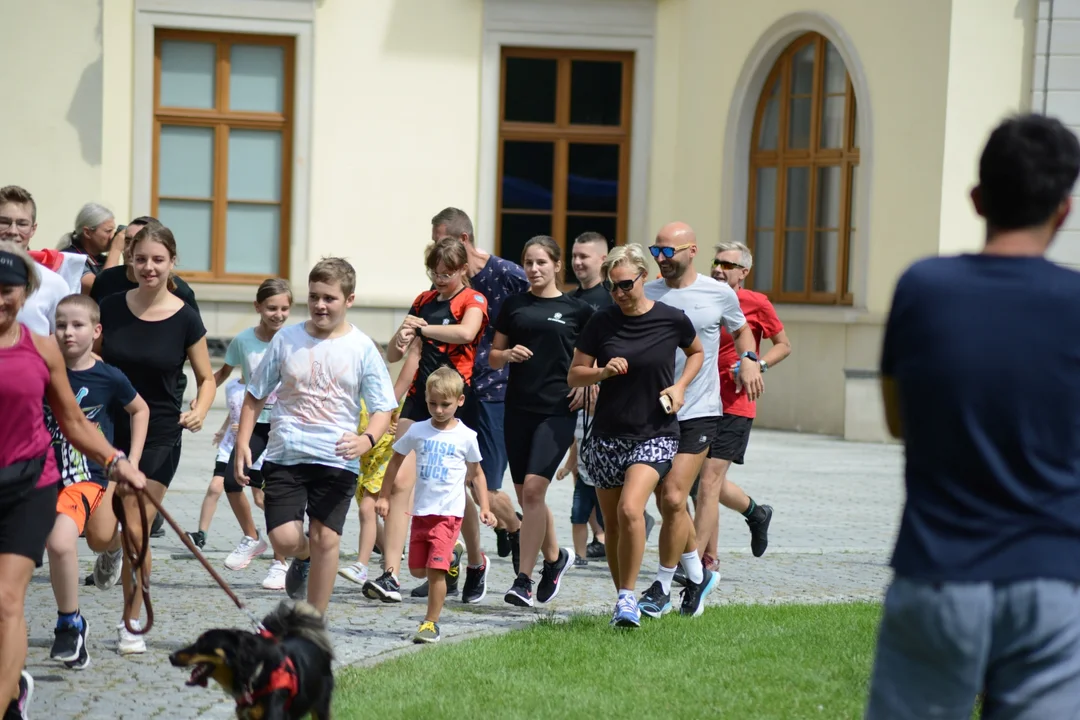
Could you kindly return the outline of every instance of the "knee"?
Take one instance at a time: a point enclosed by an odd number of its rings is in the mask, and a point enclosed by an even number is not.
[[[415,578],[427,578],[427,572],[426,568],[410,568],[410,575]]]
[[[312,547],[321,551],[332,551],[338,549],[340,542],[340,535],[327,527],[321,526],[312,526],[309,537],[309,542]]]
[[[58,529],[54,529],[47,538],[46,544],[46,548],[50,555],[67,555],[77,552],[77,537],[71,537],[69,534]]]
[[[662,501],[660,505],[661,512],[665,518],[671,518],[679,515],[687,510],[687,496],[682,493],[676,487],[665,487],[662,494]]]
[[[545,504],[546,493],[547,489],[546,484],[542,485],[539,483],[527,483],[524,487],[522,495],[522,505],[531,508],[539,508]]]
[[[620,527],[625,531],[631,530],[638,524],[644,525],[644,512],[643,508],[631,505],[627,503],[620,503],[618,510],[618,518]]]
[[[0,620],[10,621],[24,616],[24,603],[27,587],[17,582],[12,578],[0,578]]]

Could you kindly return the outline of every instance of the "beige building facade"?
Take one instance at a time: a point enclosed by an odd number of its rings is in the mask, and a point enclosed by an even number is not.
[[[254,322],[250,305],[258,279],[279,274],[294,282],[302,315],[306,271],[320,255],[344,254],[359,272],[353,322],[381,342],[387,341],[414,295],[427,286],[420,257],[436,210],[454,204],[474,216],[479,245],[513,259],[530,234],[549,233],[566,246],[583,229],[599,230],[618,242],[650,243],[657,227],[676,218],[693,224],[704,246],[726,239],[750,242],[757,260],[748,282],[772,296],[794,346],[793,357],[769,376],[758,424],[865,440],[884,440],[876,372],[883,322],[895,281],[906,265],[922,256],[978,249],[981,228],[966,199],[987,132],[1006,114],[1035,109],[1080,127],[1080,0],[832,0],[736,2],[732,0],[60,0],[32,3],[0,0],[13,28],[7,48],[23,61],[7,81],[18,106],[0,121],[6,141],[6,182],[33,191],[40,209],[36,246],[52,246],[85,201],[104,202],[121,220],[154,213],[178,232],[181,270],[195,288],[211,337],[227,338]],[[1073,220],[1054,249],[1056,260],[1080,266],[1080,220]]]

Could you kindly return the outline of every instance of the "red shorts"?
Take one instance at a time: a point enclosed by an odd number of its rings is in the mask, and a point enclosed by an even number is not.
[[[408,562],[410,570],[424,568],[449,571],[455,544],[458,538],[462,521],[461,517],[430,515],[413,516],[408,556]]]

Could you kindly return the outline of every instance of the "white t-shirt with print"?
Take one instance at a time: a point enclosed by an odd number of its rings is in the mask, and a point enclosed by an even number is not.
[[[276,335],[248,385],[248,392],[256,398],[265,398],[276,389],[277,399],[270,418],[271,430],[264,461],[285,465],[312,463],[359,472],[359,460],[346,460],[336,454],[336,445],[344,433],[355,433],[360,419],[360,398],[364,400],[370,413],[390,412],[398,407],[389,373],[381,355],[373,340],[352,325],[344,336],[324,339],[315,338],[306,331],[304,322],[281,329]]]
[[[22,308],[17,315],[17,321],[26,325],[32,331],[40,335],[51,335],[55,330],[55,320],[56,308],[60,300],[68,295],[73,294],[67,283],[59,274],[34,262],[35,271],[39,282],[39,288],[27,298]]]
[[[478,444],[477,433],[458,420],[454,426],[445,430],[437,430],[429,420],[414,423],[401,438],[394,443],[393,448],[396,453],[406,455],[410,452],[416,451],[417,477],[412,515],[417,516],[431,515],[463,517],[466,501],[466,487],[467,463],[479,463],[482,459]]]
[[[229,424],[218,446],[216,461],[223,462],[228,460],[235,445],[236,433],[232,426],[239,424],[240,414],[246,392],[246,386],[240,379],[232,378],[224,385],[227,409],[229,414]]]
[[[746,323],[736,294],[731,287],[699,273],[693,283],[685,288],[670,288],[662,278],[644,284],[645,296],[651,300],[658,301],[683,311],[691,321],[704,349],[704,364],[684,393],[684,404],[677,416],[679,421],[697,418],[718,416],[722,415],[718,361],[721,324],[733,334]],[[676,353],[675,376],[677,381],[685,368],[686,356],[681,349]]]

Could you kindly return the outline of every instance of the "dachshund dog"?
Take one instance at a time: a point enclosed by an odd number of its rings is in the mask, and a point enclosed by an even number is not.
[[[310,713],[313,720],[329,720],[334,680],[331,667],[333,657],[331,645],[322,616],[311,606],[302,602],[291,605],[283,602],[262,622],[263,628],[258,634],[232,629],[213,629],[202,634],[193,644],[169,655],[172,666],[193,668],[187,685],[206,687],[210,678],[216,681],[236,702],[236,717],[240,720],[298,720]]]

